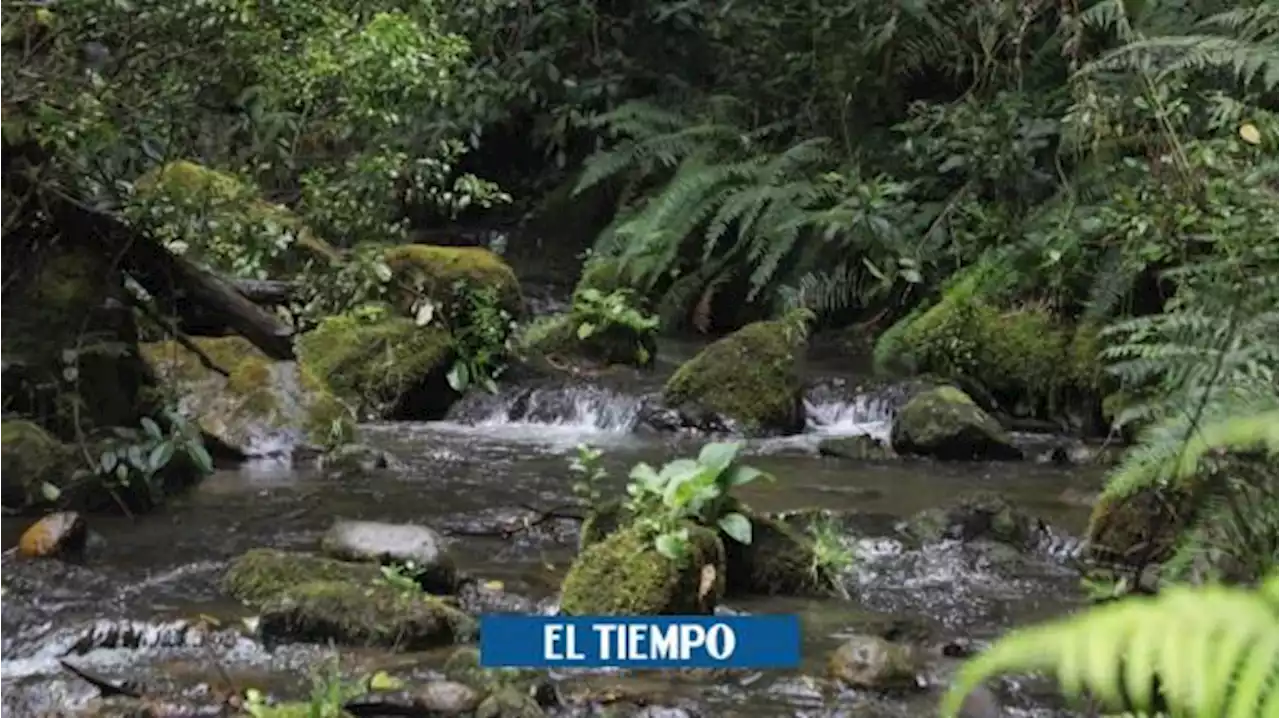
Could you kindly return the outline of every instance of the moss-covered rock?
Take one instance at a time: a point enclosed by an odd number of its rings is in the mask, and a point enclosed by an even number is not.
[[[780,520],[752,514],[752,542],[744,545],[725,536],[728,576],[728,590],[734,594],[757,595],[822,595],[830,592],[832,584],[830,577],[826,576],[815,559],[813,542]]]
[[[311,642],[335,642],[341,645],[386,647],[401,650],[418,650],[470,639],[476,628],[472,618],[441,600],[422,593],[401,590],[382,580],[379,569],[374,564],[350,563],[313,555],[269,549],[254,549],[233,561],[223,579],[223,590],[232,597],[261,609],[261,633],[271,639]]]
[[[1171,557],[1191,511],[1190,492],[1184,489],[1145,488],[1127,496],[1119,497],[1104,493],[1094,505],[1086,535],[1090,555],[1099,561],[1125,565],[1142,565],[1164,561]]]
[[[1021,451],[1013,445],[1010,436],[998,422],[979,407],[963,392],[951,386],[941,386],[915,395],[901,410],[894,421],[891,432],[891,444],[896,453],[923,455],[945,460],[985,459],[1006,460],[1021,458]]]
[[[234,599],[256,606],[307,582],[344,581],[359,584],[371,584],[380,577],[379,569],[373,564],[351,563],[305,553],[262,548],[250,550],[232,561],[223,577],[222,586],[224,592]]]
[[[183,207],[196,208],[209,224],[229,232],[258,232],[264,235],[263,246],[272,246],[265,235],[287,233],[292,239],[285,249],[265,259],[264,268],[275,278],[297,274],[312,262],[330,263],[340,260],[339,252],[322,239],[314,235],[293,212],[282,206],[265,201],[250,187],[232,175],[211,169],[194,162],[181,160],[155,168],[139,178],[135,185],[140,198],[146,201],[163,201]],[[187,250],[196,258],[216,265],[227,259],[220,254],[218,243],[203,240],[192,243]],[[229,245],[244,245],[239,236],[230,236],[225,239]]]
[[[319,326],[298,339],[298,352],[301,366],[349,406],[355,407],[361,417],[428,420],[441,418],[459,395],[449,386],[446,376],[455,355],[450,334],[435,326],[419,327],[411,318],[389,317],[371,320],[351,315],[327,317]]]
[[[408,244],[391,247],[386,251],[385,259],[397,283],[406,290],[398,303],[401,310],[406,313],[420,292],[446,304],[456,311],[455,288],[459,283],[471,290],[491,289],[496,291],[501,306],[513,316],[522,315],[523,299],[515,273],[501,257],[486,248]]]
[[[921,669],[919,659],[909,646],[894,643],[875,636],[859,635],[848,639],[829,657],[828,666],[831,676],[838,681],[854,688],[887,691],[919,688],[917,677]]]
[[[922,511],[907,524],[907,532],[920,541],[926,543],[948,540],[972,541],[983,540],[993,541],[1024,549],[1033,548],[1036,542],[1045,535],[1047,528],[1040,520],[1027,514],[998,494],[987,491],[977,491],[959,497],[950,506]]]
[[[300,584],[268,600],[261,608],[260,630],[265,638],[356,646],[375,646],[406,651],[423,650],[473,639],[477,626],[472,618],[441,600],[423,593],[403,591],[384,583],[363,584],[340,581],[316,581]]]
[[[677,370],[664,386],[663,400],[669,406],[692,404],[723,416],[749,434],[796,433],[804,428],[803,387],[796,365],[796,354],[799,342],[792,325],[780,320],[753,323],[711,344]]]
[[[583,325],[591,323],[574,312],[565,312],[538,318],[526,326],[517,338],[517,346],[521,354],[566,359],[582,358],[592,362],[607,365],[625,365],[646,368],[653,365],[657,351],[656,338],[653,332],[642,332],[626,325],[614,324],[588,332],[582,330]]]
[[[635,527],[619,531],[581,553],[571,567],[562,584],[561,611],[567,615],[656,615],[711,614],[724,592],[726,570],[725,547],[714,531],[690,525],[690,555],[685,562],[676,562],[656,552],[651,537]]]
[[[17,509],[45,503],[47,498],[41,488],[47,483],[59,489],[67,483],[75,464],[74,451],[33,422],[22,420],[7,420],[0,423],[0,455],[3,486],[0,501],[6,508]]]
[[[192,339],[194,345],[228,377],[207,367],[198,355],[172,340],[141,345],[141,353],[156,374],[179,399],[179,410],[208,434],[246,454],[253,454],[255,444],[274,437],[299,438],[320,446],[328,446],[355,439],[355,415],[313,377],[300,372],[296,363],[272,361],[245,339],[237,336]]]
[[[926,374],[946,379],[990,398],[1000,409],[1014,415],[1059,420],[1065,412],[1096,404],[1102,379],[1097,328],[1090,325],[1075,327],[1063,322],[1044,306],[1028,305],[1007,309],[980,298],[966,286],[954,289],[934,306],[906,317],[885,332],[877,342],[875,353],[877,369],[889,374]]]

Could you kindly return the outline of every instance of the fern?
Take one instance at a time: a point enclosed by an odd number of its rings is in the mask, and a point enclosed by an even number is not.
[[[965,697],[985,679],[1009,671],[1047,671],[1055,674],[1065,694],[1074,698],[1088,693],[1112,707],[1153,713],[1162,702],[1171,715],[1211,718],[1247,718],[1276,715],[1280,707],[1280,691],[1276,679],[1280,658],[1277,581],[1274,571],[1258,590],[1211,586],[1170,588],[1156,597],[1130,598],[1089,609],[1082,615],[1011,633],[964,666],[943,702],[942,716],[956,716]]]

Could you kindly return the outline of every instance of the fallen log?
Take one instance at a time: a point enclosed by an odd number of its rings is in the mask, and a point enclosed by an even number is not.
[[[230,282],[238,292],[255,304],[262,306],[281,306],[286,304],[292,297],[297,288],[295,283],[282,280],[251,280],[241,279]]]
[[[183,299],[220,315],[229,328],[252,343],[269,357],[278,360],[293,360],[292,330],[271,313],[256,304],[221,278],[170,252],[158,242],[130,227],[112,213],[86,204],[65,192],[54,183],[40,184],[38,168],[44,160],[44,151],[31,141],[18,144],[4,143],[3,161],[5,185],[19,197],[40,195],[44,211],[50,213],[60,236],[75,242],[92,242],[96,250],[110,257],[153,296],[176,303]]]

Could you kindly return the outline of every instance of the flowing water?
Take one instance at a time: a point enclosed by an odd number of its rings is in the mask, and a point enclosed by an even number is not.
[[[41,709],[78,706],[94,694],[89,686],[59,669],[60,656],[114,678],[138,679],[192,696],[222,684],[224,671],[238,686],[259,686],[284,694],[303,691],[308,668],[333,651],[298,645],[265,647],[235,630],[204,631],[191,620],[206,614],[227,621],[245,613],[220,595],[218,584],[228,559],[257,546],[313,551],[326,528],[338,517],[428,524],[452,536],[452,549],[465,569],[549,607],[576,546],[575,522],[558,520],[505,539],[499,530],[510,521],[571,502],[567,460],[580,442],[606,449],[605,465],[617,485],[636,461],[656,464],[698,451],[695,438],[641,432],[636,418],[653,383],[624,388],[585,383],[520,390],[464,401],[447,422],[368,425],[364,438],[400,459],[397,467],[352,477],[265,460],[218,473],[159,513],[137,520],[95,516],[91,527],[102,538],[83,565],[4,558],[3,671],[5,716],[36,715]],[[1054,499],[1066,489],[1096,489],[1100,471],[1035,463],[940,463],[902,459],[863,462],[818,456],[820,439],[858,434],[884,436],[900,399],[890,390],[859,390],[851,379],[821,381],[808,397],[809,428],[800,436],[748,442],[749,462],[776,475],[777,482],[746,486],[743,498],[759,511],[823,508],[839,512],[857,562],[843,579],[852,600],[754,599],[727,603],[735,611],[800,613],[804,626],[805,664],[799,672],[661,680],[661,691],[707,716],[928,716],[956,660],[943,658],[929,662],[929,689],[901,698],[831,691],[812,679],[823,675],[825,656],[846,635],[889,618],[927,625],[932,645],[961,646],[991,638],[1010,626],[1066,612],[1079,603],[1077,575],[1049,551],[1004,562],[960,544],[944,543],[911,549],[898,532],[899,521],[974,489],[994,489],[1048,522],[1064,536],[1080,532],[1088,511]],[[340,661],[352,672],[385,665],[430,676],[442,656],[392,656],[373,651],[343,650]],[[1029,684],[1008,683],[1009,715],[1053,715]],[[2,528],[9,547],[26,522],[6,517]],[[602,677],[570,676],[566,685]]]

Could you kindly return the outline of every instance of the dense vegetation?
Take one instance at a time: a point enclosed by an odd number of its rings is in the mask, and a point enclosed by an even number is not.
[[[5,404],[79,446],[90,474],[149,482],[188,442],[162,397],[98,394],[104,365],[120,387],[135,379],[118,365],[137,331],[170,334],[185,297],[140,246],[160,245],[230,279],[301,278],[288,315],[297,328],[364,322],[388,303],[404,307],[416,327],[439,324],[448,332],[449,386],[459,393],[500,379],[513,312],[502,297],[457,284],[408,287],[384,250],[417,232],[462,224],[501,227],[527,219],[508,252],[588,253],[572,313],[524,338],[530,346],[562,330],[583,340],[614,325],[643,334],[624,350],[647,364],[655,313],[664,332],[729,330],[803,306],[824,330],[852,327],[886,374],[941,374],[999,411],[1137,439],[1105,490],[1112,499],[1151,490],[1185,498],[1184,533],[1167,577],[1255,581],[1276,564],[1277,332],[1277,11],[1275,2],[927,2],[589,3],[566,0],[434,2],[67,0],[5,3],[3,38],[5,323],[12,340],[4,361],[26,366],[21,398],[6,385]],[[67,304],[118,297],[136,309],[124,323],[97,313],[62,322]],[[99,461],[96,431],[143,426]],[[90,263],[67,273],[67,257]]]

